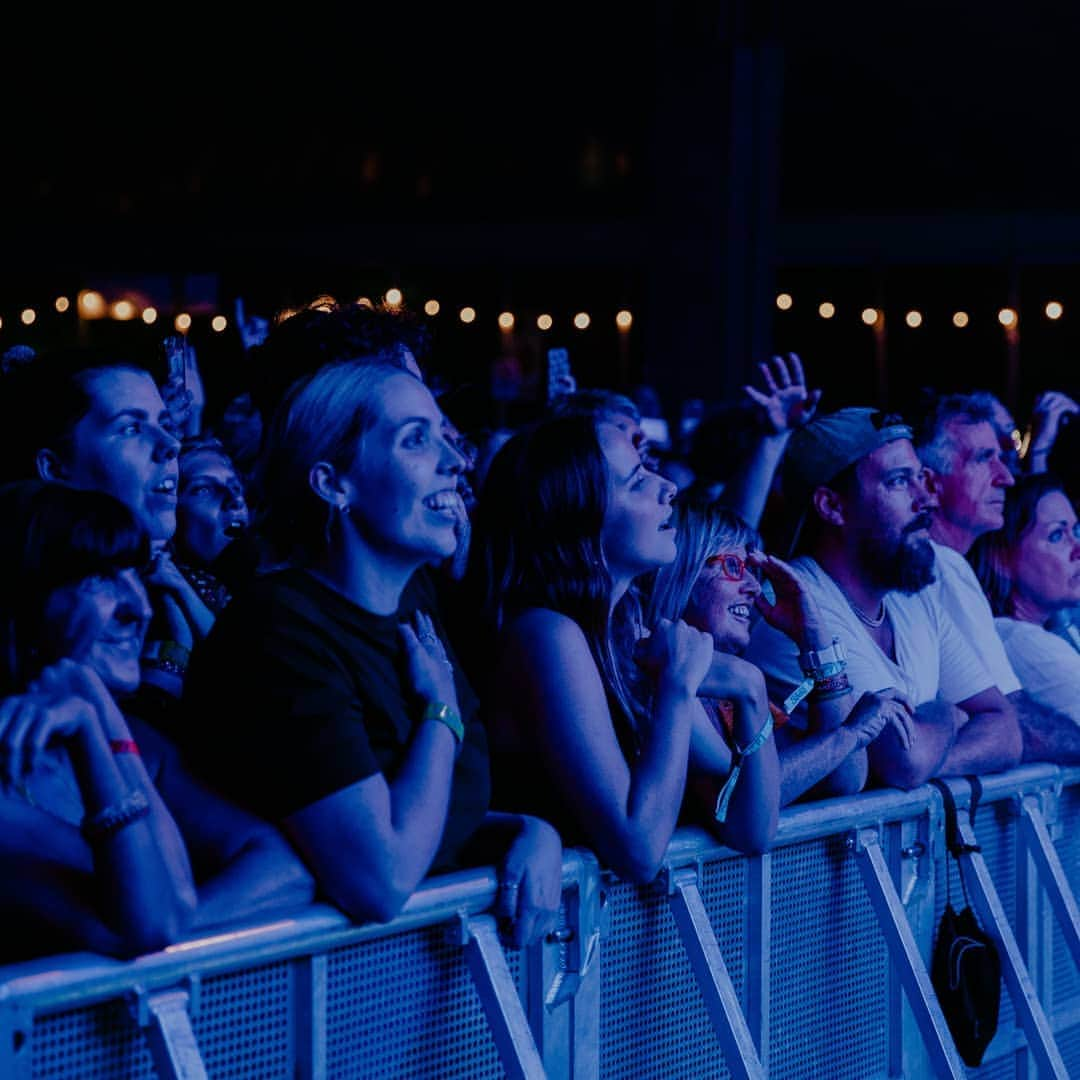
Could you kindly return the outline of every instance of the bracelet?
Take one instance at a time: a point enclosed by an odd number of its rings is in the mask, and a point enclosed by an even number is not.
[[[790,715],[793,711],[813,689],[815,685],[815,681],[812,677],[808,677],[794,689],[790,695],[785,699],[782,705],[783,711]]]
[[[142,791],[136,789],[126,796],[107,806],[91,817],[85,818],[81,826],[82,836],[91,844],[108,837],[135,821],[147,816],[150,810],[149,801]]]
[[[109,748],[115,754],[132,754],[136,756],[142,756],[138,744],[132,739],[109,739]]]
[[[436,702],[430,702],[425,709],[421,721],[435,721],[443,724],[450,729],[458,746],[462,744],[464,737],[464,725],[459,714],[448,705]]]
[[[815,703],[844,695],[852,689],[846,672],[841,672],[816,681],[811,695]]]
[[[744,760],[762,747],[772,732],[773,726],[773,716],[770,708],[766,720],[761,729],[746,747],[741,749],[736,745],[732,754],[732,768],[718,795],[714,816],[717,823],[723,823],[726,819],[728,807]]]

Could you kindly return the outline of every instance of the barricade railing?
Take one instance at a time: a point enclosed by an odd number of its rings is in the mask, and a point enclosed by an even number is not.
[[[941,799],[935,789],[885,790],[788,808],[771,851],[746,857],[722,846],[701,829],[678,831],[655,883],[638,887],[600,869],[588,852],[567,852],[559,926],[545,941],[524,951],[504,948],[491,913],[498,881],[491,868],[429,879],[389,925],[357,925],[323,904],[263,924],[230,928],[127,963],[78,953],[0,969],[0,1076],[22,1080],[79,1077],[432,1077],[769,1077],[1080,1076],[1080,958],[1075,891],[1080,882],[1080,770],[1037,765],[983,778],[983,803],[970,841],[982,849],[964,867],[969,896],[1003,954],[1007,988],[998,1032],[979,1070],[966,1070],[958,1058],[926,974],[935,930],[944,905],[946,860]],[[958,804],[967,805],[966,785],[951,783]]]

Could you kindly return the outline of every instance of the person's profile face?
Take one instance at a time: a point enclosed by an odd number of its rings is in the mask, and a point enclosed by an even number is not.
[[[110,368],[92,372],[85,387],[90,407],[72,430],[70,453],[66,455],[64,481],[78,488],[107,492],[126,504],[153,541],[168,541],[175,533],[178,471],[176,457],[179,443],[166,428],[168,415],[156,384],[148,373],[129,368]]]
[[[1003,527],[1006,491],[1015,481],[1005,462],[998,436],[991,424],[985,421],[973,424],[954,421],[947,426],[946,433],[951,461],[948,473],[936,474],[935,481],[938,494],[940,517],[972,538]]]
[[[1055,611],[1080,603],[1080,528],[1073,508],[1063,491],[1050,491],[1038,501],[1034,521],[1021,536],[1012,554],[1012,571],[1014,592],[1025,599],[1029,605],[1049,617]]]
[[[46,599],[44,620],[50,660],[68,658],[91,667],[111,692],[130,693],[138,687],[140,679],[139,659],[151,612],[145,589],[136,568],[126,568],[107,575],[93,577],[53,590]]]

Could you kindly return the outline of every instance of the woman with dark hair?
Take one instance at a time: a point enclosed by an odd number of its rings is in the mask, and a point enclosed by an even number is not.
[[[457,544],[459,453],[446,437],[437,403],[421,381],[397,365],[377,361],[335,362],[294,383],[268,430],[255,483],[262,530],[281,568],[261,575],[227,605],[193,663],[185,694],[192,751],[214,779],[246,804],[281,824],[298,846],[328,897],[356,919],[393,919],[427,873],[501,859],[500,911],[514,918],[517,944],[534,940],[553,927],[561,894],[561,845],[553,828],[535,818],[489,814],[488,752],[475,696],[446,646],[426,577],[416,572],[453,554]]]
[[[648,619],[680,618],[711,635],[714,647],[732,665],[751,665],[739,658],[748,645],[755,608],[776,628],[796,641],[803,655],[830,650],[833,642],[813,599],[785,562],[764,554],[760,535],[733,511],[704,496],[677,502],[675,516],[677,554],[674,561],[658,570],[651,584]],[[836,660],[825,684],[807,694],[806,722],[790,723],[785,711],[770,703],[780,764],[779,801],[782,807],[809,792],[819,797],[852,794],[864,788],[868,769],[865,748],[891,722],[905,742],[910,740],[911,712],[894,689],[865,694],[856,703],[843,674],[843,661]],[[717,695],[703,699],[712,721],[730,744],[739,745],[761,720],[742,717],[739,704]],[[763,580],[772,586],[773,603],[763,597]]]
[[[151,609],[138,573],[149,557],[150,542],[128,508],[110,495],[27,480],[0,492],[0,556],[4,698],[0,708],[0,762],[6,786],[0,800],[1,906],[21,958],[43,951],[80,948],[127,956],[165,946],[190,928],[228,921],[311,899],[311,880],[289,847],[269,826],[226,802],[192,778],[169,743],[152,728],[123,713],[123,705],[140,683],[139,656]]]
[[[1080,603],[1080,525],[1067,491],[1053,474],[1043,473],[1023,477],[1007,492],[1003,528],[983,535],[968,554],[996,616],[995,625],[1022,686],[1035,701],[1080,723],[1080,655],[1070,644],[1046,628],[1055,614]]]
[[[490,689],[489,727],[495,751],[495,779],[501,804],[548,815],[572,842],[590,845],[605,864],[632,881],[645,882],[654,878],[681,812],[689,767],[708,789],[710,822],[733,758],[728,748],[711,728],[696,696],[710,670],[714,654],[708,636],[680,621],[661,620],[646,635],[632,588],[634,580],[675,558],[675,534],[670,522],[675,485],[644,468],[632,438],[614,424],[582,415],[550,419],[514,436],[496,455],[481,494],[469,581],[484,599],[487,618],[497,637]],[[751,733],[743,769],[747,778],[724,803],[719,835],[737,847],[752,851],[767,846],[776,824],[776,804],[757,795],[775,784],[776,753],[766,731]],[[747,664],[741,680],[728,686],[731,696],[764,707],[764,681]]]

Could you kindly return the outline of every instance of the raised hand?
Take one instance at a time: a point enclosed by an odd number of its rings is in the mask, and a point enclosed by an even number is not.
[[[245,307],[242,298],[237,297],[234,306],[234,311],[236,326],[240,336],[242,345],[245,351],[262,344],[268,335],[269,329],[269,321],[257,315],[250,315],[245,313]]]
[[[753,550],[747,554],[747,562],[762,573],[766,580],[772,584],[776,602],[770,604],[762,593],[755,598],[755,605],[768,623],[792,639],[802,648],[820,648],[828,642],[816,602],[789,564],[774,556]]]
[[[744,386],[745,393],[760,407],[765,423],[772,434],[783,434],[805,425],[813,418],[822,393],[819,388],[808,392],[800,358],[792,351],[786,358],[776,355],[770,362],[760,362],[759,367],[765,388],[764,392],[748,385]]]
[[[422,611],[415,611],[412,626],[406,621],[398,625],[406,650],[410,678],[415,693],[424,700],[448,705],[458,712],[457,698],[452,666],[443,644],[437,635],[431,617]]]
[[[1053,446],[1065,418],[1075,416],[1080,410],[1080,406],[1069,396],[1059,391],[1046,391],[1037,397],[1032,414],[1032,432],[1028,455],[1037,466],[1045,466],[1045,460]]]

